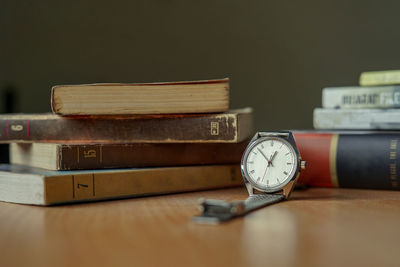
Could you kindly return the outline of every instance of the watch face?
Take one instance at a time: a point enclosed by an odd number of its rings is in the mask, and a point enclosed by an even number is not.
[[[264,138],[257,139],[245,152],[242,162],[242,168],[243,174],[247,179],[256,189],[267,192],[271,192],[279,190],[291,180],[296,173],[298,157],[292,145],[282,138],[276,137],[262,137]]]

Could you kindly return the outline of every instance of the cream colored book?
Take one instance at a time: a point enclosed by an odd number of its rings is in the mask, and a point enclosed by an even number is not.
[[[368,108],[400,108],[400,86],[352,86],[350,87],[330,87],[322,89],[322,107],[325,108],[357,109]]]
[[[95,84],[67,85],[60,85],[52,87],[51,96],[51,106],[54,113],[62,115],[105,115],[128,114],[171,114],[194,113],[209,113],[224,112],[229,109],[229,79],[196,81],[182,82],[145,83],[139,84],[117,83]]]
[[[400,130],[400,109],[338,109],[316,108],[313,114],[313,120],[314,128],[320,130]]]
[[[385,71],[377,71],[365,72],[361,73],[360,77],[359,82],[361,86],[366,86],[387,85],[391,85],[400,84],[400,70],[389,70]]]
[[[240,185],[242,181],[239,164],[231,165],[214,165],[179,167],[153,168],[116,169],[100,170],[74,171],[51,171],[19,165],[0,164],[0,201],[38,205],[49,205],[123,198],[179,192],[194,191],[235,186]]]

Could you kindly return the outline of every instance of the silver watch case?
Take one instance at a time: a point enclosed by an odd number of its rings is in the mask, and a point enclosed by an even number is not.
[[[278,132],[258,132],[251,140],[245,151],[241,160],[241,170],[243,179],[250,196],[251,195],[255,195],[255,190],[262,192],[269,193],[283,193],[287,199],[288,198],[294,187],[296,181],[299,176],[301,168],[303,164],[299,153],[292,133],[288,131],[282,131]],[[278,140],[287,144],[289,148],[291,148],[297,158],[295,161],[295,165],[292,171],[289,175],[291,178],[287,179],[284,183],[278,186],[274,187],[261,187],[253,182],[251,178],[247,175],[247,168],[245,162],[252,148],[261,142],[273,139]]]

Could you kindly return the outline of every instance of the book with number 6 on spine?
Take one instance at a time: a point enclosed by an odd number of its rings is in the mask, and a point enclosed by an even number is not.
[[[149,143],[235,143],[246,140],[253,133],[252,126],[252,108],[244,108],[216,114],[209,113],[205,114],[174,114],[152,115],[115,115],[103,116],[99,115],[89,116],[60,116],[52,114],[8,114],[0,115],[0,143],[30,142],[75,143],[132,143],[136,142]]]

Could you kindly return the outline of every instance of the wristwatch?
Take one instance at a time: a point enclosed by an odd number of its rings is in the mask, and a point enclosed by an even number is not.
[[[300,170],[305,168],[306,162],[301,160],[293,135],[290,131],[281,131],[277,132],[259,132],[252,138],[243,155],[241,162],[241,170],[245,186],[249,193],[249,197],[245,201],[229,202],[218,200],[201,200],[201,204],[202,214],[192,218],[195,222],[204,223],[217,223],[229,220],[235,217],[241,216],[251,211],[273,203],[288,199],[300,174]]]

